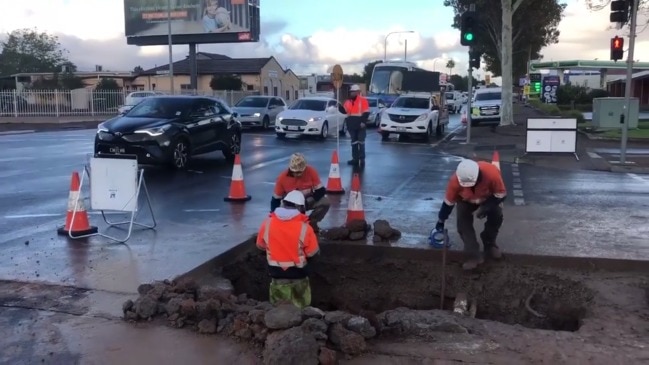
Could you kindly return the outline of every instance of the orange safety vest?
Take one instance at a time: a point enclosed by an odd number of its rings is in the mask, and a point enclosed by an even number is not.
[[[313,230],[308,223],[308,217],[303,214],[299,214],[291,219],[287,220],[282,220],[277,217],[275,213],[271,213],[269,217],[263,222],[259,230],[256,244],[258,248],[266,251],[268,265],[282,268],[284,270],[293,267],[302,268],[306,266],[308,258],[318,253],[319,249],[317,238]]]
[[[466,201],[475,204],[481,204],[492,195],[498,198],[504,198],[506,195],[506,188],[500,170],[491,163],[483,161],[479,161],[480,179],[474,187],[464,187],[460,186],[456,173],[453,173],[449,180],[444,201],[448,205],[453,205],[459,201]]]
[[[369,111],[369,104],[366,98],[360,95],[358,95],[356,99],[352,101],[353,100],[347,100],[344,104],[344,108],[348,116],[362,116],[362,114]]]

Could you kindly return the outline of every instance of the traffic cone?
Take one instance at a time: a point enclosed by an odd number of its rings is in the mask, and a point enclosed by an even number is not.
[[[359,175],[355,173],[352,180],[352,185],[349,198],[347,216],[346,222],[348,225],[351,221],[358,220],[365,220],[365,217],[362,200],[362,194],[360,190],[360,182]]]
[[[230,188],[229,195],[224,198],[224,201],[229,202],[243,202],[251,200],[251,195],[246,195],[243,173],[239,153],[235,157],[235,158],[231,180],[231,184]]]
[[[461,117],[461,123],[463,124],[467,124],[467,116],[466,111],[463,111]]]
[[[74,171],[72,174],[69,195],[65,226],[57,228],[57,233],[61,235],[82,236],[98,233],[98,228],[89,224],[88,214],[86,212],[83,200],[80,196],[80,180],[78,172]]]
[[[344,194],[345,190],[343,189],[342,184],[340,173],[338,153],[335,149],[332,154],[332,158],[330,168],[326,189],[327,194]]]
[[[492,160],[492,164],[498,168],[498,170],[501,170],[500,164],[500,160],[499,153],[496,149],[493,154]]]

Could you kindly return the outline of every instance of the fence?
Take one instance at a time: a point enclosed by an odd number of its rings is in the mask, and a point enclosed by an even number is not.
[[[75,116],[101,116],[117,114],[118,108],[123,105],[127,95],[135,91],[75,89],[77,90],[27,90],[19,91],[15,90],[5,91],[0,91],[0,117],[52,117]],[[181,90],[175,94],[212,96],[219,98],[229,105],[232,106],[245,97],[251,95],[260,95],[258,91],[233,91],[219,90],[201,91]],[[299,97],[305,96],[304,90],[297,93]]]

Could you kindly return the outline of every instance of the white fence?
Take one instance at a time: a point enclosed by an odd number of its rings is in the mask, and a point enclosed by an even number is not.
[[[127,95],[135,91],[103,90],[75,89],[77,90],[44,90],[0,91],[0,117],[51,117],[74,116],[94,116],[115,115],[119,107],[123,105]],[[231,106],[246,96],[261,94],[256,91],[231,91],[219,90],[202,92],[196,91],[183,90],[175,94],[202,95],[218,97]],[[299,97],[304,96],[304,92],[300,91]]]

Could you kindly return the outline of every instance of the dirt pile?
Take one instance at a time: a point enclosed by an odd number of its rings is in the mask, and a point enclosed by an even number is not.
[[[341,227],[336,227],[328,229],[322,232],[324,238],[330,241],[357,241],[366,239],[368,234],[373,228],[364,220],[354,220]],[[399,230],[392,228],[387,220],[376,220],[374,223],[374,230],[373,242],[381,242],[393,240],[400,238],[401,234]]]

